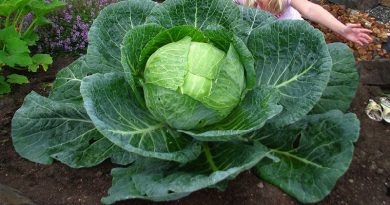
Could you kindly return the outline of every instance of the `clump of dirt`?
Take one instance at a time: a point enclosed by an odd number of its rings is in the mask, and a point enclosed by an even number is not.
[[[94,168],[82,169],[73,169],[57,162],[52,165],[46,165],[36,164],[21,158],[14,150],[11,139],[11,120],[14,113],[21,105],[25,96],[32,90],[44,95],[48,94],[47,85],[54,80],[56,72],[61,68],[72,62],[73,58],[65,57],[56,61],[48,73],[39,73],[30,76],[31,84],[14,87],[12,94],[0,99],[0,183],[17,189],[36,203],[42,205],[87,205],[100,204],[100,198],[107,194],[107,190],[111,185],[110,169],[114,166],[108,161]],[[354,156],[351,166],[347,172],[337,183],[331,194],[318,204],[368,204],[372,205],[390,204],[390,124],[372,121],[365,116],[364,111],[368,99],[382,95],[381,86],[361,83],[356,96],[349,111],[356,113],[361,122],[361,132],[359,140],[356,144]],[[177,205],[222,204],[276,204],[285,205],[300,204],[277,188],[262,181],[248,171],[243,173],[230,183],[224,192],[210,189],[198,191],[183,199],[171,202],[164,202],[158,204]],[[132,204],[157,204],[141,200],[129,200],[118,203],[119,205]],[[367,64],[361,64],[362,72]],[[364,72],[366,78],[371,72]],[[387,75],[390,75],[390,70],[387,69]],[[386,67],[386,64],[381,64],[380,66]]]

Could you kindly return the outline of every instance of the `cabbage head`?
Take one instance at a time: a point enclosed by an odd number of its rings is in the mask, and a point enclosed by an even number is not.
[[[353,144],[359,137],[359,121],[354,114],[346,112],[355,94],[358,78],[352,53],[346,45],[340,43],[326,44],[322,33],[303,21],[284,20],[279,22],[270,14],[256,9],[241,7],[228,0],[168,0],[161,4],[148,0],[128,0],[113,4],[105,8],[93,23],[89,33],[89,46],[86,54],[58,73],[49,97],[45,97],[33,92],[26,97],[23,106],[15,113],[12,123],[12,138],[15,149],[24,158],[37,163],[50,164],[56,160],[74,168],[93,167],[108,159],[117,167],[112,170],[113,182],[107,196],[102,199],[102,203],[109,204],[122,200],[137,198],[158,201],[176,200],[202,188],[217,188],[223,190],[231,179],[246,170],[252,169],[257,176],[281,189],[303,203],[319,202],[328,194],[350,165],[354,148]]]

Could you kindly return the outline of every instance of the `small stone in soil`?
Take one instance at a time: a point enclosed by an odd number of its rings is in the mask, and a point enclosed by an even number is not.
[[[383,174],[384,172],[384,170],[380,168],[378,169],[377,170],[378,175],[379,174]]]
[[[100,171],[99,170],[96,174],[97,177],[101,177],[103,174],[104,173]]]
[[[373,162],[370,166],[371,171],[372,170],[376,170],[377,168],[377,166],[375,162]]]
[[[260,189],[264,188],[264,184],[261,182],[256,186],[259,187]]]
[[[354,180],[352,179],[347,180],[351,183],[354,183]]]

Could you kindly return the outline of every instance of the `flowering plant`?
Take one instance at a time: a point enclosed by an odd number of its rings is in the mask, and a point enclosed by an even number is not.
[[[52,52],[63,52],[84,53],[88,43],[88,33],[90,26],[99,13],[99,11],[109,4],[117,2],[117,0],[61,0],[68,5],[54,14],[49,18],[53,23],[49,26],[42,29],[41,31],[43,38],[38,46],[38,50]]]

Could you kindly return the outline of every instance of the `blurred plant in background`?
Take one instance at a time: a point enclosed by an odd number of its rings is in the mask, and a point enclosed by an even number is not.
[[[45,17],[48,13],[66,5],[58,0],[54,0],[50,2],[46,2],[43,0],[1,0],[0,3],[0,96],[11,92],[11,84],[24,84],[29,82],[25,74],[19,74],[13,73],[17,70],[32,72],[37,72],[41,66],[45,72],[52,61],[51,55],[43,54],[29,51],[31,46],[35,46],[40,37],[36,32],[36,29],[51,22]],[[10,69],[6,74],[3,73],[3,69]]]
[[[118,2],[118,0],[61,0],[68,5],[64,8],[54,13],[50,17],[52,24],[41,29],[40,30],[42,37],[37,47],[39,52],[43,51],[58,55],[62,53],[83,54],[86,50],[88,42],[88,31],[93,21],[104,7],[112,3]]]

